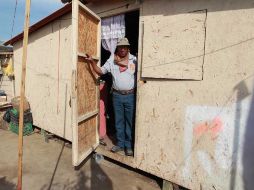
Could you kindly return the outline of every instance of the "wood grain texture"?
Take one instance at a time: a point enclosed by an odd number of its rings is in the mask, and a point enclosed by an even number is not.
[[[81,122],[78,126],[78,153],[81,154],[88,150],[88,149],[92,147],[91,145],[97,144],[96,143],[96,123],[97,117],[93,117],[88,120]]]
[[[77,83],[78,111],[78,116],[81,116],[85,114],[93,111],[97,109],[97,100],[96,87],[97,89],[96,83],[91,72],[91,70],[89,66],[85,61],[84,58],[79,57],[78,59],[77,68]]]
[[[209,190],[214,189],[218,190],[231,189],[230,185],[234,183],[235,189],[244,190],[242,168],[245,168],[245,180],[248,181],[247,185],[253,184],[253,179],[248,178],[246,171],[254,165],[249,162],[254,157],[249,154],[242,154],[246,149],[253,150],[253,145],[245,138],[254,122],[250,118],[249,108],[253,105],[253,86],[254,54],[249,53],[254,50],[254,25],[253,20],[254,10],[245,7],[253,7],[250,0],[245,1],[244,7],[236,0],[217,1],[208,2],[168,0],[156,1],[144,1],[141,22],[153,19],[164,20],[166,16],[176,19],[184,15],[194,11],[208,9],[208,14],[206,24],[207,28],[206,39],[206,51],[203,68],[204,81],[147,79],[146,83],[138,87],[138,110],[136,120],[136,128],[135,132],[138,136],[135,141],[136,147],[137,167],[162,178],[190,189],[198,190],[203,189]],[[179,38],[179,43],[174,44],[168,48],[181,46],[183,39]],[[189,55],[190,50],[186,48],[182,55]],[[144,41],[144,45],[153,38],[148,36]],[[173,30],[171,28],[164,28],[162,33]],[[241,116],[241,122],[236,122],[239,118],[239,112]],[[152,62],[147,63],[143,60],[142,64],[153,64]],[[238,151],[237,159],[234,150]],[[237,22],[239,18],[243,18],[241,22]],[[220,127],[224,128],[217,133]],[[232,181],[232,172],[235,176]],[[218,11],[223,7],[223,11]],[[248,123],[245,118],[249,118]],[[233,163],[238,163],[234,167]],[[207,130],[208,126],[212,129]]]
[[[98,36],[100,20],[87,8],[76,1],[74,3],[78,3],[78,12],[77,29],[77,35],[73,37],[76,38],[77,36],[77,48],[75,53],[76,59],[77,81],[76,85],[77,89],[77,115],[76,115],[78,123],[75,127],[74,132],[76,141],[74,141],[76,146],[74,152],[75,161],[74,165],[79,165],[94,149],[98,145],[99,141],[97,137],[98,116],[93,114],[98,110],[98,101],[99,101],[97,89],[98,89],[98,85],[96,83],[96,79],[90,66],[85,60],[84,54],[86,54],[98,56]]]
[[[146,40],[143,46],[142,77],[153,78],[185,79],[202,80],[203,74],[202,66],[203,66],[205,40],[206,30],[205,26],[206,20],[206,10],[192,12],[171,16],[156,17],[148,18],[144,17],[144,39]],[[159,11],[163,13],[163,10],[157,9],[153,9],[149,4],[144,4],[144,9],[147,13],[156,15]],[[167,10],[165,8],[165,15]]]
[[[92,16],[81,8],[79,8],[78,25],[78,51],[82,53],[87,53],[90,55],[97,55],[97,41],[98,25],[99,21]]]
[[[23,162],[22,163],[23,155],[23,131],[24,123],[23,125],[24,117],[24,105],[26,77],[27,54],[28,38],[29,25],[30,17],[30,8],[31,2],[30,0],[26,0],[25,19],[24,33],[23,44],[22,64],[21,79],[21,89],[20,96],[19,123],[18,146],[18,179],[17,188],[18,190],[22,190],[22,186]]]

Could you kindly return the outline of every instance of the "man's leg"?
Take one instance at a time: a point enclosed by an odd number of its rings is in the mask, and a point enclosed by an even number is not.
[[[126,133],[125,140],[125,146],[126,150],[131,150],[132,150],[133,146],[133,138],[132,140],[133,132],[134,119],[135,101],[135,95],[133,94],[129,94],[131,95],[126,95],[125,104],[124,103],[125,126],[125,135]],[[125,152],[127,153],[129,151]]]
[[[115,93],[113,93],[113,103],[115,118],[115,127],[116,131],[117,145],[118,146],[121,148],[124,148],[125,135],[124,128],[125,125],[124,120],[124,110],[123,99],[122,95]],[[113,151],[115,152],[116,151],[112,150]]]

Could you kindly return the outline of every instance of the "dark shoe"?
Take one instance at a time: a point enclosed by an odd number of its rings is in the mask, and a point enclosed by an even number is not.
[[[127,148],[125,151],[125,155],[128,156],[133,156],[134,154],[132,149],[131,148]]]
[[[113,146],[111,150],[111,152],[116,153],[120,151],[121,151],[125,150],[121,147],[117,146]]]

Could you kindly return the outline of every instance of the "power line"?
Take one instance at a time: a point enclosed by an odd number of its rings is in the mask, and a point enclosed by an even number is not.
[[[18,0],[16,0],[15,6],[13,19],[12,24],[11,37],[12,39],[13,35],[14,26],[15,22],[16,12]]]

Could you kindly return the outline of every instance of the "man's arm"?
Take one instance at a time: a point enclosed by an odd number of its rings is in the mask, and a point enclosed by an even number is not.
[[[103,73],[100,67],[97,66],[97,62],[93,60],[89,63],[91,64],[93,69],[99,76],[103,75]]]
[[[92,57],[91,58],[88,54],[86,60],[87,60],[90,65],[91,63],[91,65],[93,69],[96,73],[97,74],[100,76],[104,74],[103,73],[100,67],[98,66],[97,65],[97,61],[95,61]]]

